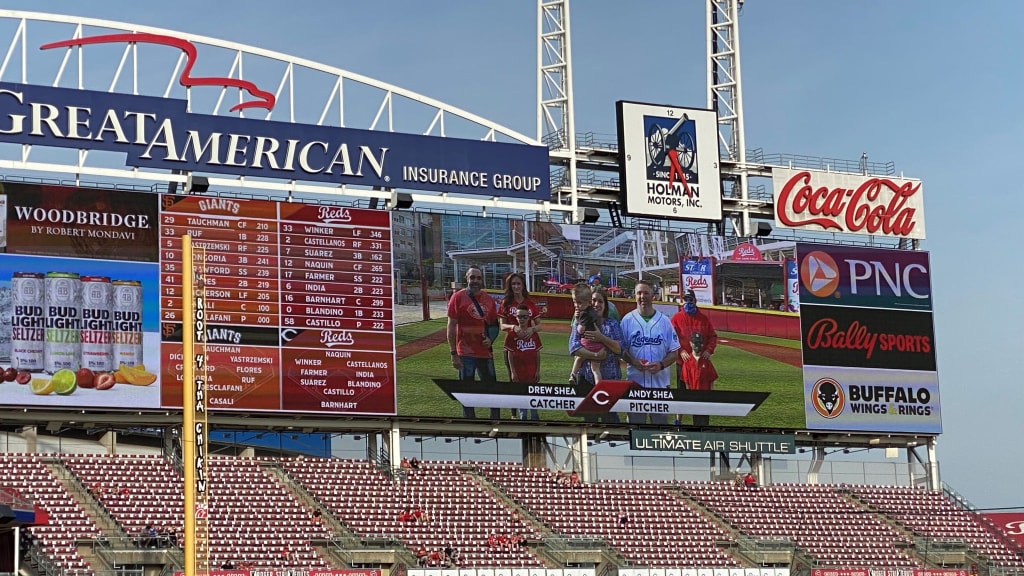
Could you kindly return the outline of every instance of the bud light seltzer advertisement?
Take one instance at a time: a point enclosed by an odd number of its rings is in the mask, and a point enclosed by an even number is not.
[[[9,183],[3,183],[7,248],[0,256],[0,397],[6,405],[122,408],[159,408],[159,271],[157,262],[158,218],[158,196],[153,194]]]

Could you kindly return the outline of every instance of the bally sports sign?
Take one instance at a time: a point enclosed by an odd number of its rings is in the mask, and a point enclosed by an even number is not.
[[[773,168],[773,182],[776,226],[786,228],[916,239],[925,239],[925,228],[922,184],[920,180],[869,176],[854,174],[780,168]]]

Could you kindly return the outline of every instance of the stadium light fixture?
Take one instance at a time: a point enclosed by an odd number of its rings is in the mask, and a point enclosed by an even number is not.
[[[603,440],[608,436],[610,432],[607,430],[601,432],[598,438],[598,440]]]
[[[489,438],[493,438],[498,434],[499,430],[497,427],[493,427],[488,433]]]

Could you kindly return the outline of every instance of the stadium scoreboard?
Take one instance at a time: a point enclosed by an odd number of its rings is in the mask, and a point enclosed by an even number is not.
[[[181,277],[191,268],[205,270],[208,373],[211,407],[298,412],[387,413],[394,412],[394,358],[390,213],[381,211],[239,199],[168,195],[161,198],[159,253],[164,406],[180,396],[180,370],[182,311]],[[181,236],[191,235],[196,251],[191,267],[182,261]]]

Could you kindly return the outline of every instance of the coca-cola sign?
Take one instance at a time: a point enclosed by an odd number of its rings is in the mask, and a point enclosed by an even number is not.
[[[925,228],[922,183],[918,180],[805,170],[773,168],[773,181],[776,225],[780,227],[822,231],[918,239],[925,239]]]

